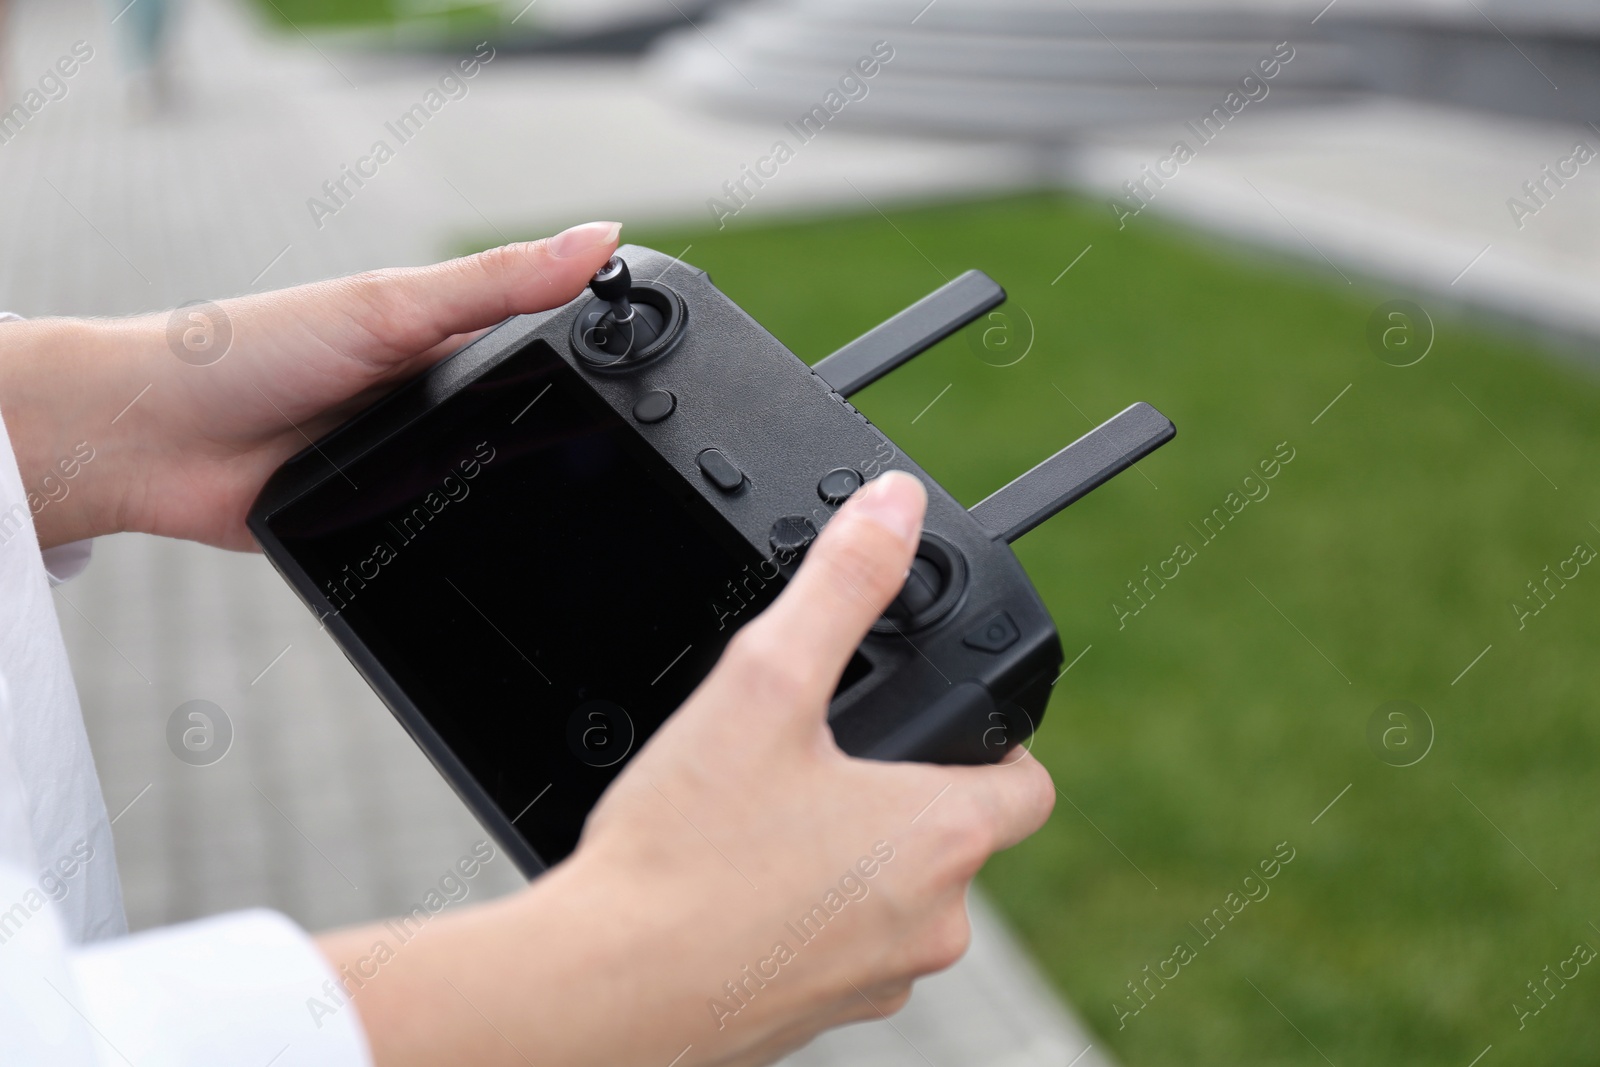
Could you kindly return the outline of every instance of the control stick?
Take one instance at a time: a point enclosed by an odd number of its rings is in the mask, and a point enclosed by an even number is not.
[[[647,305],[635,305],[632,299],[635,289],[627,264],[621,257],[613,256],[589,283],[589,288],[594,295],[609,305],[609,309],[588,328],[590,342],[604,353],[624,359],[648,348],[662,335],[662,316]]]
[[[631,322],[636,315],[628,297],[633,284],[627,264],[619,256],[612,256],[591,281],[589,287],[595,295],[609,304],[611,309],[607,317],[612,323],[621,324]]]

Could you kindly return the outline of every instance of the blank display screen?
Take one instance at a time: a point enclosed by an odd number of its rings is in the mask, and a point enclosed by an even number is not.
[[[734,632],[772,600],[782,583],[762,557],[543,342],[534,342],[476,382],[268,518],[268,526],[535,851],[552,864],[574,849],[586,814],[625,763],[705,676]]]

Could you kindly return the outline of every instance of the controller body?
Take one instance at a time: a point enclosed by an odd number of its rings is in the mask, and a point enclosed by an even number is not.
[[[966,306],[916,314],[879,337],[810,368],[722,293],[704,272],[657,252],[632,246],[620,250],[636,280],[635,305],[654,309],[649,358],[633,359],[602,331],[605,303],[587,293],[555,311],[514,317],[294,457],[268,481],[248,520],[265,552],[420,746],[526,873],[535,874],[575,848],[585,815],[626,761],[709,671],[734,632],[775,598],[815,535],[858,486],[891,468],[918,476],[929,493],[924,539],[906,589],[862,643],[830,705],[829,724],[845,752],[876,759],[969,763],[997,761],[1037,727],[1064,658],[1055,625],[1007,542],[1172,436],[1171,424],[1142,404],[1074,446],[969,513],[842,396],[945,335],[1005,294],[966,278]]]

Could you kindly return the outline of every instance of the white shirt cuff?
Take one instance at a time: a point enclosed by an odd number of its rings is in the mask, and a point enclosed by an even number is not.
[[[132,1063],[144,1067],[304,1067],[371,1067],[370,1051],[354,1005],[337,990],[337,977],[308,935],[280,913],[257,909],[145,932],[77,949],[71,954],[84,1017],[92,1022],[103,1063]]]
[[[42,556],[46,572],[52,586],[63,583],[79,575],[88,565],[92,556],[93,539],[86,539],[56,546],[42,551]]]

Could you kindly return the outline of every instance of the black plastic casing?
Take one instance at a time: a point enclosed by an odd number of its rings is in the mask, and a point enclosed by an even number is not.
[[[511,823],[517,812],[504,812],[423,711],[318,587],[271,527],[274,514],[441,406],[532,344],[547,344],[607,404],[762,557],[773,559],[768,533],[780,516],[807,516],[820,529],[837,509],[819,497],[818,480],[841,466],[872,476],[891,468],[918,476],[929,492],[925,530],[958,552],[966,578],[949,614],[920,630],[871,633],[858,650],[871,670],[835,697],[828,716],[839,745],[848,753],[869,758],[967,764],[999,761],[1038,726],[1063,659],[1055,625],[1009,546],[979,525],[967,510],[806,365],[714,286],[704,272],[653,250],[628,245],[620,250],[636,279],[653,279],[678,293],[687,308],[683,334],[666,355],[630,373],[596,373],[573,353],[572,322],[594,297],[587,292],[559,310],[514,317],[295,456],[270,478],[251,510],[248,524],[270,560],[327,628],[338,646],[525,874],[534,875],[562,857],[540,855]],[[719,448],[747,477],[741,489],[723,493],[702,473],[696,458],[707,448]],[[631,415],[641,394],[667,389],[677,400],[671,417],[644,425]],[[671,559],[650,560],[647,542],[634,565],[671,567]],[[480,522],[494,522],[494,508],[479,505]],[[399,465],[422,458],[394,456]]]

